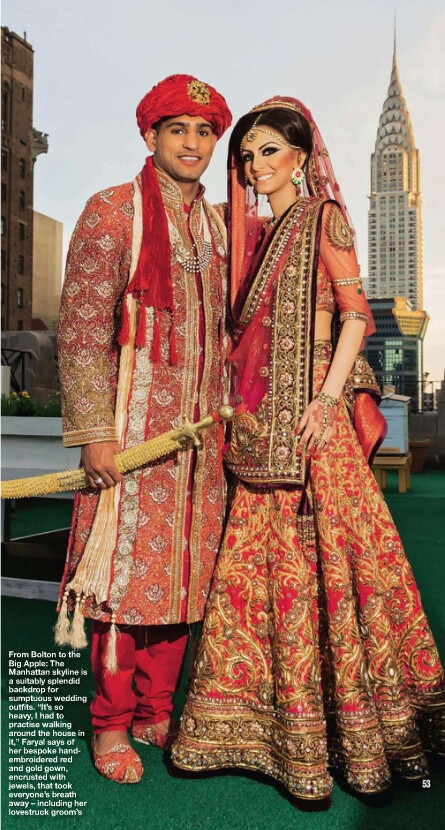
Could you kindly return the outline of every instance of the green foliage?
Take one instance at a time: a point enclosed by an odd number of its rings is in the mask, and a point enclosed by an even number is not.
[[[1,415],[32,416],[36,415],[37,407],[37,401],[30,397],[29,393],[25,389],[22,393],[18,394],[14,392],[7,397],[2,394],[1,411]]]
[[[61,392],[57,391],[49,396],[45,404],[39,404],[43,411],[36,413],[39,415],[46,417],[61,417],[61,400],[60,393]]]
[[[49,417],[61,417],[61,409],[60,392],[56,392],[49,395],[47,401],[43,403],[31,397],[28,392],[25,390],[19,394],[13,392],[9,396],[1,395],[1,416],[26,416]]]

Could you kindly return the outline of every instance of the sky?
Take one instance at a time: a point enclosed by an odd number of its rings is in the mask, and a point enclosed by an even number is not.
[[[393,5],[383,0],[162,0],[48,0],[3,0],[2,24],[26,37],[34,49],[34,127],[49,135],[49,153],[36,159],[34,208],[64,223],[64,251],[85,201],[96,191],[133,179],[144,163],[146,149],[135,123],[135,106],[147,91],[163,77],[176,72],[192,74],[216,87],[227,98],[235,120],[256,104],[275,94],[296,96],[308,106],[320,128],[357,232],[362,276],[367,277],[367,215],[370,186],[370,156],[374,148],[378,121],[389,84],[393,47]],[[424,306],[431,318],[425,342],[425,366],[431,380],[443,379],[445,362],[445,234],[443,196],[445,189],[444,139],[445,131],[445,63],[442,51],[445,40],[445,9],[442,0],[397,0],[397,56],[402,87],[411,117],[415,141],[421,155],[424,249]],[[217,202],[225,200],[225,169],[228,135],[219,141],[212,162],[203,179],[209,200]]]

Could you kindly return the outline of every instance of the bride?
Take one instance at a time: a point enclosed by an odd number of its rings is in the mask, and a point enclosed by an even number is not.
[[[331,794],[330,766],[341,766],[351,787],[362,793],[380,792],[390,785],[392,770],[411,780],[428,776],[424,749],[440,749],[445,709],[444,680],[435,645],[401,541],[368,463],[383,436],[382,420],[372,396],[379,394],[371,371],[359,353],[364,336],[376,331],[359,276],[351,224],[324,143],[309,111],[295,99],[274,97],[241,118],[232,134],[229,152],[230,175],[229,214],[231,261],[233,403],[237,411],[225,460],[236,480],[225,536],[216,568],[194,672],[173,753],[174,764],[191,771],[239,766],[266,773],[285,785],[294,797],[322,800]],[[256,195],[267,195],[274,217],[264,223],[257,216]]]

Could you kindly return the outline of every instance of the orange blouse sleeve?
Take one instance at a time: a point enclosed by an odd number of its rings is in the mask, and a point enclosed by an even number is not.
[[[360,271],[355,252],[353,235],[339,207],[335,204],[327,204],[323,212],[320,243],[320,258],[323,268],[332,284],[334,297],[339,309],[341,322],[347,319],[360,319],[366,321],[365,337],[373,334],[376,330],[371,310],[364,292],[360,276]]]

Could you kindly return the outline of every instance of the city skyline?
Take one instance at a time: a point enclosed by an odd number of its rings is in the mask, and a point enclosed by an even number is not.
[[[310,107],[325,139],[356,228],[363,276],[367,277],[367,218],[369,187],[369,159],[374,143],[376,126],[387,91],[392,59],[392,11],[382,2],[297,3],[284,0],[277,14],[265,2],[249,0],[241,7],[232,2],[193,2],[186,7],[174,0],[166,8],[130,1],[125,4],[100,0],[92,7],[84,0],[79,0],[74,18],[68,5],[54,1],[4,0],[3,24],[21,35],[25,32],[35,51],[34,123],[50,135],[50,151],[35,169],[35,209],[65,223],[65,246],[87,198],[95,191],[134,178],[146,154],[133,119],[138,100],[156,81],[176,71],[190,72],[218,87],[226,96],[236,119],[254,104],[276,93],[298,96]],[[445,28],[445,15],[439,2],[407,2],[398,3],[398,59],[403,91],[411,115],[416,143],[421,153],[424,238],[424,308],[432,317],[425,344],[425,368],[434,380],[442,379],[444,366],[441,310],[445,304],[445,268],[440,213],[445,174],[437,161],[441,153],[442,124],[441,97],[445,84],[445,72],[440,58]],[[204,178],[210,200],[221,201],[225,193],[225,157],[227,141],[224,137]]]

